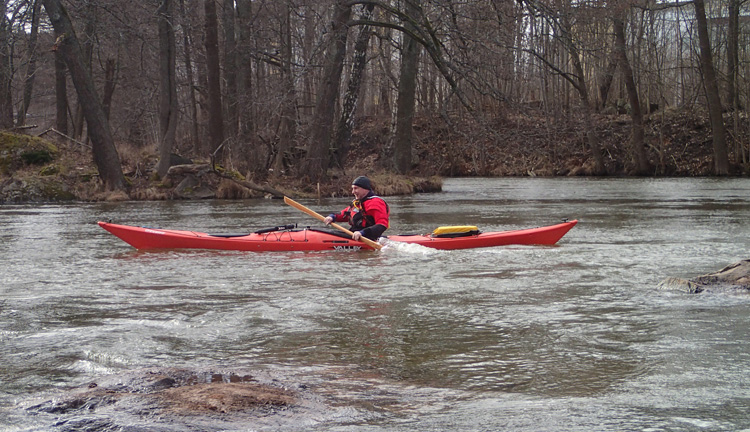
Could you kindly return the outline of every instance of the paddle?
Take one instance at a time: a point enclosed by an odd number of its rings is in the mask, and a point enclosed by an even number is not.
[[[285,196],[284,199],[285,203],[300,210],[305,213],[321,221],[325,221],[325,217],[316,212],[293,200]],[[382,245],[363,236],[359,241],[363,242],[368,245],[377,250],[381,249]],[[351,236],[354,234],[349,230],[335,223],[331,223],[330,225],[346,233]]]

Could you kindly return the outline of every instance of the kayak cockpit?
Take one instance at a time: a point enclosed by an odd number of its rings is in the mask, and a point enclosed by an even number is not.
[[[290,224],[286,225],[282,225],[274,227],[266,228],[249,233],[207,233],[207,236],[221,238],[227,238],[246,237],[252,234],[264,234],[280,232],[301,232],[306,230],[335,236],[347,239],[352,239],[349,235],[343,232],[334,229],[318,228],[308,226],[304,227],[298,227],[297,224]]]

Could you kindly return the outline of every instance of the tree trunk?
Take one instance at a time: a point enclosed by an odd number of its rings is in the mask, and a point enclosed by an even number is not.
[[[412,155],[412,125],[415,109],[416,80],[418,69],[418,64],[420,49],[418,42],[408,34],[403,34],[404,43],[402,51],[397,103],[396,126],[394,137],[394,167],[399,174],[406,174],[411,167]],[[412,19],[405,23],[406,29],[414,32],[413,22],[421,22],[421,4],[419,0],[406,1],[406,14]]]
[[[651,169],[645,149],[644,140],[644,133],[643,118],[638,93],[633,75],[633,72],[627,57],[624,27],[624,23],[622,19],[615,17],[613,23],[615,38],[615,51],[617,55],[623,78],[625,82],[629,101],[631,108],[632,129],[631,142],[631,151],[636,174],[640,175],[644,175],[649,173]]]
[[[13,115],[12,88],[12,57],[10,41],[11,31],[11,27],[7,15],[7,0],[3,0],[0,6],[0,128],[5,129],[9,129],[14,126]]]
[[[344,166],[349,149],[354,120],[359,98],[362,79],[366,63],[366,58],[367,50],[371,33],[371,28],[367,25],[363,25],[359,30],[359,34],[355,43],[353,57],[347,89],[344,98],[342,113],[338,124],[332,146],[334,150],[338,164],[343,167]],[[360,20],[367,21],[371,20],[374,5],[370,4],[364,7]]]
[[[256,101],[253,96],[253,47],[255,43],[253,36],[253,2],[249,0],[236,0],[237,16],[237,35],[239,48],[237,52],[237,96],[236,101],[237,105],[238,143],[237,147],[242,161],[244,161],[249,171],[264,171],[268,168],[265,163],[260,163],[254,150],[256,140],[254,139],[256,127],[255,112]]]
[[[176,75],[176,49],[175,34],[173,25],[174,19],[174,13],[173,0],[162,0],[157,12],[158,19],[160,74],[160,94],[159,113],[160,127],[159,160],[156,167],[157,174],[163,179],[170,166],[170,157],[174,146],[178,119],[178,107]]]
[[[739,64],[739,26],[740,0],[729,0],[729,11],[728,9],[729,20],[727,40],[727,103],[728,107],[734,110],[739,109],[739,99],[736,94],[738,89],[737,83],[737,79]]]
[[[315,182],[324,179],[329,168],[330,158],[329,150],[331,144],[333,120],[336,106],[339,95],[340,82],[346,50],[348,27],[347,23],[351,14],[351,7],[346,0],[337,0],[335,5],[331,33],[331,40],[324,66],[323,81],[316,101],[314,117],[311,122],[307,155],[302,167],[301,174],[307,176],[310,180]]]
[[[743,140],[739,138],[741,136],[740,129],[741,120],[739,112],[742,108],[738,94],[739,88],[737,81],[739,70],[739,20],[741,0],[729,0],[728,16],[729,20],[727,39],[727,106],[732,110],[734,132],[736,139],[734,139],[734,151],[735,159],[738,163],[747,164],[747,155],[743,144]]]
[[[59,50],[54,52],[55,82],[55,90],[56,116],[55,121],[56,129],[61,133],[67,135],[68,133],[68,111],[67,88],[67,80],[65,63]],[[55,33],[56,38],[60,36],[56,31]]]
[[[105,72],[104,91],[102,104],[106,116],[109,120],[110,116],[111,104],[116,86],[117,64],[115,59],[110,58],[106,60]]]
[[[561,5],[562,17],[560,23],[561,34],[559,36],[567,48],[567,52],[573,65],[575,75],[575,79],[569,79],[566,75],[565,77],[575,88],[581,101],[583,111],[582,113],[586,127],[586,139],[594,160],[594,167],[593,174],[598,175],[604,175],[607,173],[601,148],[596,136],[595,130],[592,117],[593,111],[586,81],[586,77],[581,63],[580,54],[571,35],[572,28],[568,16],[568,11],[564,11]]]
[[[617,69],[618,64],[617,60],[618,56],[613,54],[610,59],[601,78],[601,82],[599,86],[599,93],[600,103],[599,107],[602,109],[606,108],[610,90],[613,82],[615,73]]]
[[[221,82],[218,37],[218,24],[215,0],[204,0],[205,16],[205,39],[207,78],[208,108],[208,138],[210,146],[210,152],[214,152],[224,142],[224,129],[222,109]]]
[[[592,174],[597,175],[605,175],[607,172],[601,147],[597,139],[592,116],[592,109],[582,67],[580,63],[580,59],[575,53],[571,52],[573,64],[579,79],[575,86],[582,104],[584,121],[586,125],[586,139],[594,160],[594,170]]]
[[[238,119],[238,85],[237,81],[238,69],[236,30],[235,9],[233,1],[224,1],[223,8],[224,52],[224,79],[225,87],[224,91],[227,135],[233,140],[237,139],[239,130]]]
[[[26,117],[31,101],[35,76],[37,71],[37,47],[39,20],[41,5],[41,0],[34,0],[32,7],[32,14],[31,25],[28,44],[28,62],[25,75],[22,101],[18,111],[16,122],[17,127],[25,125]]]
[[[309,62],[313,58],[317,43],[316,41],[318,32],[316,28],[317,14],[312,4],[307,4],[304,8],[304,35],[301,43],[302,55],[305,60]],[[303,90],[300,96],[301,101],[300,108],[301,117],[310,118],[313,114],[315,89],[314,74],[306,72],[303,76]]]
[[[296,95],[294,77],[292,66],[294,61],[293,56],[291,17],[291,6],[287,4],[285,8],[286,13],[284,17],[282,33],[283,41],[281,45],[281,68],[282,80],[284,83],[282,95],[278,145],[276,154],[273,163],[274,175],[278,176],[282,174],[284,170],[284,157],[291,147],[297,132],[296,127]]]
[[[384,28],[378,33],[378,38],[381,42],[376,45],[378,49],[379,66],[381,71],[381,77],[378,83],[378,105],[376,111],[377,115],[390,117],[392,114],[391,89],[391,84],[397,82],[393,68],[393,48],[391,44],[382,42],[385,40],[390,40],[394,31],[389,28]]]
[[[56,32],[59,36],[54,47],[59,51],[67,66],[78,95],[78,98],[88,125],[88,134],[92,143],[93,159],[99,171],[100,176],[107,190],[122,190],[125,186],[125,180],[123,175],[119,157],[115,147],[109,124],[96,91],[93,80],[83,61],[83,54],[68,14],[62,6],[60,0],[43,0],[45,9]]]
[[[82,60],[88,74],[91,76],[92,70],[91,66],[93,53],[93,42],[95,39],[95,14],[94,10],[95,4],[92,2],[88,2],[83,5],[84,11],[84,38],[81,50],[82,54]],[[85,118],[84,109],[81,105],[81,101],[77,101],[77,105],[73,121],[75,138],[82,138],[84,129]]]
[[[720,176],[728,175],[729,171],[728,153],[725,138],[725,131],[722,114],[722,108],[716,75],[713,63],[704,4],[704,0],[695,0],[694,4],[698,29],[700,50],[700,59],[701,69],[703,73],[705,90],[708,104],[709,115],[712,127],[713,139],[714,163],[714,171],[715,175]]]
[[[238,26],[238,32],[239,44],[243,49],[238,50],[238,60],[239,64],[238,77],[238,111],[239,133],[241,142],[247,143],[253,135],[255,130],[253,110],[253,100],[252,93],[253,89],[252,78],[252,58],[251,54],[252,38],[252,0],[237,0]]]
[[[188,21],[188,16],[185,9],[184,0],[180,0],[180,10],[183,23],[183,37],[184,59],[187,83],[189,89],[188,93],[191,125],[191,134],[192,150],[197,153],[200,147],[199,143],[200,133],[198,122],[198,105],[196,93],[196,85],[193,72],[192,51],[193,44],[190,36],[191,32],[190,29],[185,28]]]

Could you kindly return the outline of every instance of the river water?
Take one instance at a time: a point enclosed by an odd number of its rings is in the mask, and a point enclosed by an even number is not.
[[[515,246],[458,251],[436,251],[412,245],[389,244],[380,252],[275,252],[180,251],[138,252],[97,226],[97,220],[155,227],[238,233],[286,223],[319,226],[318,222],[277,200],[95,203],[64,205],[3,205],[0,212],[0,430],[58,430],[65,417],[29,409],[29,400],[50,398],[102,377],[152,367],[201,368],[245,368],[268,371],[283,381],[302,383],[324,408],[307,415],[241,425],[218,420],[206,430],[450,431],[727,431],[750,430],[750,295],[737,292],[687,293],[656,288],[665,277],[693,277],[750,257],[750,179],[512,179],[448,179],[442,193],[390,198],[392,233],[427,232],[440,225],[473,225],[491,231],[549,225],[565,218],[581,221],[554,247]],[[118,412],[80,414],[108,416],[114,425],[163,425],[158,418],[118,418]],[[347,205],[346,199],[299,200],[322,214]]]

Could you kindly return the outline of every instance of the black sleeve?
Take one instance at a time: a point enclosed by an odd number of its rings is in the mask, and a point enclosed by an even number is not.
[[[384,225],[378,224],[371,226],[361,230],[362,235],[367,238],[374,241],[378,239],[384,233],[387,228]]]

